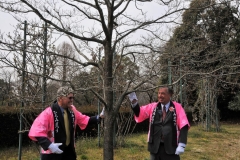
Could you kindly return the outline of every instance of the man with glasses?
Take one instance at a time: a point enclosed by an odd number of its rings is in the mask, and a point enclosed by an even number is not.
[[[150,123],[149,127],[148,140],[148,150],[150,153],[150,160],[181,160],[179,155],[183,153],[187,142],[187,138],[188,130],[190,127],[189,123],[184,110],[181,104],[171,100],[173,94],[173,90],[168,87],[161,87],[158,91],[158,102],[154,102],[140,107],[138,103],[138,100],[135,92],[129,94],[129,98],[132,104],[132,109],[135,115],[135,121],[138,123],[142,122],[148,118]]]
[[[94,116],[90,117],[82,114],[81,112],[77,111],[73,105],[74,93],[71,87],[63,86],[58,89],[57,94],[57,101],[50,106],[45,109],[34,121],[29,132],[29,136],[33,141],[37,141],[41,148],[41,160],[76,160],[75,143],[75,133],[76,125],[78,125],[82,130],[86,128],[88,124],[96,123],[100,123],[101,117],[103,117],[103,111],[100,115],[102,116]]]

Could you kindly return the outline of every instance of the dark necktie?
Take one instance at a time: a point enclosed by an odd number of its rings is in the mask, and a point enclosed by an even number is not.
[[[68,146],[70,142],[70,138],[69,125],[68,115],[66,110],[64,110],[64,122],[66,134],[66,145]]]
[[[162,116],[163,120],[164,120],[166,116],[166,108],[164,104],[163,108],[163,112],[162,110],[163,114]]]

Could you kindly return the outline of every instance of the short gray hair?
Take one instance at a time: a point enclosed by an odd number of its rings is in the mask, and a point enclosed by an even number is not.
[[[68,86],[64,86],[60,87],[57,91],[57,97],[66,96],[67,96],[71,93],[75,94],[74,93],[74,92],[72,88]]]

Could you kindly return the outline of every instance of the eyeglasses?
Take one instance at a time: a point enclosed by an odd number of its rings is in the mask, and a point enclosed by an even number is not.
[[[73,97],[66,97],[70,99],[68,100],[71,100],[75,98]]]

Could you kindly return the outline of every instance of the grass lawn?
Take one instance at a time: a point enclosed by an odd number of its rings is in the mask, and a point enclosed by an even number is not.
[[[240,124],[222,124],[220,133],[212,132],[206,132],[202,130],[199,126],[192,126],[189,132],[188,139],[188,143],[184,154],[180,156],[182,160],[240,160]],[[140,134],[134,134],[127,137],[119,148],[114,149],[114,160],[149,160],[149,154],[147,150],[147,133]],[[98,138],[83,138],[78,140],[76,144],[76,149],[78,160],[102,160],[103,154],[103,148],[98,146]],[[22,160],[39,160],[39,154],[37,145],[33,145],[28,147],[24,147],[22,150]],[[0,150],[0,160],[18,160],[18,148],[7,148]],[[102,144],[102,138],[100,143]]]

